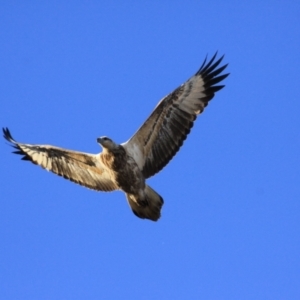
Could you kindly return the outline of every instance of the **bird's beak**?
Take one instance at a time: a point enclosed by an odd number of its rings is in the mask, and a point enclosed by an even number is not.
[[[97,138],[97,143],[98,143],[102,145],[102,140],[103,142],[102,138]]]

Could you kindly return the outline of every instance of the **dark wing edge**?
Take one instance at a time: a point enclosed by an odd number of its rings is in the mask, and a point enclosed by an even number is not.
[[[216,61],[217,51],[207,64],[205,59],[202,65],[195,75],[167,96],[161,100],[150,116],[129,141],[123,145],[127,150],[135,159],[141,168],[145,178],[151,177],[163,169],[179,150],[190,131],[197,116],[202,112],[209,102],[214,96],[216,92],[222,89],[225,85],[218,85],[218,83],[224,80],[229,74],[220,74],[224,71],[228,64],[226,64],[218,68],[224,57],[224,55]]]
[[[24,156],[20,159],[29,161],[64,178],[88,188],[99,191],[112,191],[117,189],[117,186],[111,181],[106,172],[96,160],[94,156],[86,153],[78,152],[47,145],[32,145],[19,143],[14,140],[8,128],[2,128],[4,137],[16,151],[13,151],[13,153]]]
[[[3,132],[3,136],[10,144],[14,149],[17,149],[17,151],[13,151],[12,153],[16,154],[23,155],[22,160],[28,160],[36,164],[36,163],[32,161],[28,154],[21,149],[20,148],[18,145],[18,144],[13,138],[8,128],[2,128]]]
[[[208,101],[209,101],[213,98],[215,93],[225,87],[225,85],[214,85],[222,81],[231,74],[227,73],[219,76],[218,75],[225,70],[228,65],[229,64],[226,64],[221,67],[217,69],[216,69],[222,61],[224,57],[224,55],[215,62],[214,61],[216,57],[218,52],[216,52],[209,62],[205,64],[207,59],[206,57],[202,65],[198,71],[195,75],[196,76],[201,76],[204,82],[204,86],[205,90],[206,98],[201,98],[202,101],[206,101],[205,107],[206,105],[207,107]]]

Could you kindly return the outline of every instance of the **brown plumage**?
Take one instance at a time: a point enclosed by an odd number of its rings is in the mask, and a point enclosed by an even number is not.
[[[18,143],[12,137],[8,129],[3,128],[4,137],[17,149],[14,153],[23,155],[23,160],[28,160],[54,173],[81,185],[99,191],[106,191],[121,190],[125,192],[127,200],[136,216],[156,221],[160,216],[160,211],[163,204],[163,198],[146,184],[145,180],[157,173],[166,166],[182,145],[191,129],[196,118],[204,109],[217,91],[225,86],[217,84],[226,78],[229,74],[220,75],[227,65],[218,68],[223,56],[215,62],[216,54],[206,65],[206,59],[198,72],[186,82],[170,94],[162,99],[150,116],[135,134],[125,143],[118,145],[105,136],[96,140],[104,150],[98,154],[83,153],[47,145],[35,145]]]

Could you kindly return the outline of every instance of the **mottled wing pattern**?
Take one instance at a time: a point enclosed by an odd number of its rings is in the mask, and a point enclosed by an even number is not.
[[[224,87],[224,85],[216,85],[226,78],[229,74],[220,75],[227,65],[219,67],[223,57],[215,61],[217,52],[207,64],[205,60],[197,73],[186,82],[160,101],[155,109],[147,120],[133,136],[123,145],[128,153],[132,155],[142,170],[145,177],[147,178],[152,176],[161,170],[172,158],[180,148],[190,131],[196,118],[204,109],[213,97],[215,93]]]
[[[47,145],[34,145],[18,143],[12,137],[9,130],[3,128],[4,138],[11,143],[14,148],[17,149],[14,153],[23,155],[22,160],[27,160],[44,168],[56,174],[88,188],[100,191],[112,191],[118,188],[110,179],[109,173],[103,168],[99,159],[96,159],[96,155],[78,152]]]

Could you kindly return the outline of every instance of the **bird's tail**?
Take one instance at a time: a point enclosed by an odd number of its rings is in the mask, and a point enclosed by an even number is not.
[[[140,201],[130,194],[126,194],[126,197],[131,208],[134,214],[138,217],[144,219],[149,219],[153,221],[157,221],[160,217],[160,211],[164,202],[162,197],[151,188],[150,186],[146,185],[145,189],[146,199],[146,204],[142,204],[143,202],[144,201]]]

